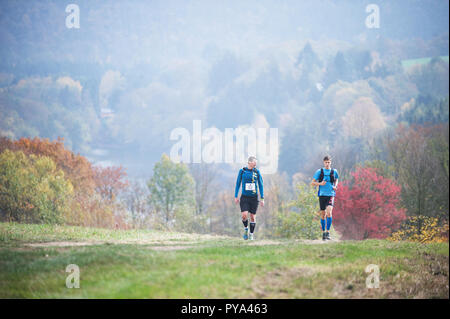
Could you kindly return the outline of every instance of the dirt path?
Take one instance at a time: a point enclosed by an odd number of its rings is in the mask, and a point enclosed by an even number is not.
[[[43,248],[50,247],[74,247],[83,246],[100,245],[106,243],[104,242],[75,242],[65,241],[61,241],[59,242],[53,242],[33,243],[29,243],[25,244],[25,246],[32,247],[45,247]]]
[[[333,239],[328,241],[324,241],[320,239],[316,240],[295,240],[295,242],[297,242],[307,244],[321,244],[334,243],[341,242],[341,240],[339,239]]]
[[[200,247],[206,247],[202,244],[208,243],[210,241],[200,240],[194,241],[190,240],[184,241],[158,240],[110,240],[106,241],[60,241],[36,243],[27,243],[23,246],[39,248],[56,247],[77,247],[110,244],[125,244],[148,245],[156,245],[149,247],[150,249],[159,250],[176,250]],[[337,242],[341,241],[337,239],[329,241],[315,240],[302,240],[284,241],[270,240],[268,239],[242,242],[236,241],[233,237],[233,243],[246,244],[250,246],[286,245],[291,243],[302,244],[324,244]]]
[[[98,245],[109,244],[127,244],[150,245],[146,248],[157,251],[168,251],[181,250],[199,247],[203,245],[193,246],[193,244],[198,244],[198,242],[186,241],[187,242],[178,243],[175,246],[173,241],[153,241],[151,242],[147,241],[143,242],[127,241],[94,241],[78,242],[62,241],[60,242],[55,242],[33,243],[25,244],[26,247],[39,248],[48,248],[52,247],[59,248],[78,247]],[[156,246],[149,246],[154,245]]]

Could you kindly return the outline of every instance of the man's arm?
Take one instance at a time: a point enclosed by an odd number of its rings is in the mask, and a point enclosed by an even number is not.
[[[335,182],[333,186],[333,190],[336,191],[337,189],[338,183],[339,183],[338,179],[339,181],[339,176],[337,170],[334,170],[335,178]]]
[[[241,183],[243,170],[241,169],[238,174],[237,181],[236,179],[235,194],[235,198],[239,197],[238,196],[239,191]]]
[[[313,178],[312,182],[311,183],[312,186],[322,186],[326,184],[326,182],[324,179],[320,184],[317,179],[320,178],[320,170],[317,170],[314,175]]]
[[[337,180],[336,178],[335,183],[333,186],[333,190],[335,190],[336,192],[338,184],[338,178]]]
[[[263,182],[262,177],[260,173],[258,173],[258,185],[261,198],[262,199],[264,199]]]
[[[323,186],[327,183],[326,182],[324,179],[323,181],[319,183],[316,179],[313,179],[311,183],[312,186]]]
[[[261,202],[263,206],[264,204],[264,197],[263,184],[263,180],[261,175],[258,171],[258,185],[261,198]]]

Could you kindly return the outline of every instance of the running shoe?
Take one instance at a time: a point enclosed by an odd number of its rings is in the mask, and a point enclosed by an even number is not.
[[[322,240],[323,238],[324,242],[327,238],[326,232],[323,232]]]
[[[245,241],[246,240],[248,239],[248,228],[245,228],[243,237]]]
[[[249,236],[249,240],[254,240],[254,236],[253,233],[250,233]]]

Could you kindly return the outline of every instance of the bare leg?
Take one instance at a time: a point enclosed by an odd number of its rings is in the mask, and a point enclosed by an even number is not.
[[[325,210],[321,210],[320,213],[321,219],[325,219],[326,210],[325,212]]]
[[[333,206],[327,206],[325,213],[326,211],[326,217],[332,217],[332,214]]]
[[[242,221],[244,222],[248,220],[248,211],[243,211],[242,214]]]

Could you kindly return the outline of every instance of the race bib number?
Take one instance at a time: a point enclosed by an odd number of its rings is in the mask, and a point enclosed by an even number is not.
[[[245,183],[245,190],[250,191],[255,191],[255,185],[256,187],[255,183]]]

